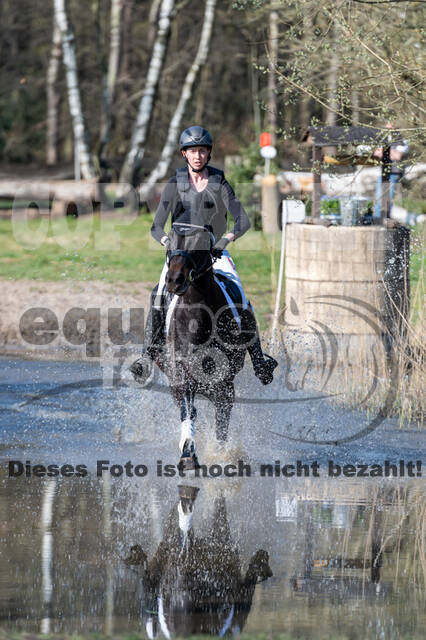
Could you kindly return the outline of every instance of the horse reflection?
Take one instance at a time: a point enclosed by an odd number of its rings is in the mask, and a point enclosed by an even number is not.
[[[221,496],[215,499],[212,519],[208,535],[201,537],[196,535],[192,527],[192,517],[198,488],[180,486],[178,504],[173,508],[166,523],[164,537],[151,561],[147,557],[141,546],[137,545],[131,548],[126,564],[140,566],[143,589],[143,615],[149,638],[155,638],[161,632],[167,638],[202,633],[222,636],[239,632],[244,626],[250,610],[256,584],[267,579],[273,575],[269,565],[269,554],[261,549],[254,553],[244,576],[241,570],[241,561],[238,547],[233,543],[227,517],[225,497]]]

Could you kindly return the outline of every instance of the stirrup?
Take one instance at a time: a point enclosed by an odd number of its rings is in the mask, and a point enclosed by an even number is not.
[[[273,372],[278,365],[278,362],[274,358],[267,354],[263,353],[263,362],[257,364],[255,368],[255,374],[262,383],[264,385],[270,384],[273,380]]]

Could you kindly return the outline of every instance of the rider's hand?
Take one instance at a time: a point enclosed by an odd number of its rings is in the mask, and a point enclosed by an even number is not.
[[[169,240],[168,236],[165,235],[161,240],[161,244],[166,248],[166,251],[168,248]]]
[[[217,258],[219,258],[222,256],[222,252],[224,251],[231,240],[228,237],[224,236],[213,246],[212,251],[212,255]]]

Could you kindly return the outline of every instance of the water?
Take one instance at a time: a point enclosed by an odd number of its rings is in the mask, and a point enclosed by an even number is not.
[[[414,463],[412,477],[407,477],[407,462],[424,461],[425,441],[423,431],[399,431],[393,421],[384,421],[366,436],[339,444],[309,444],[304,441],[325,432],[343,435],[365,430],[372,417],[334,408],[326,398],[260,388],[247,373],[236,390],[239,400],[232,415],[230,447],[219,453],[213,439],[211,407],[199,401],[198,439],[201,462],[249,464],[252,476],[206,478],[157,476],[157,462],[177,464],[177,413],[159,381],[154,391],[81,385],[81,380],[99,380],[100,371],[96,366],[3,359],[1,376],[0,457],[0,624],[4,628],[36,632],[138,632],[148,637],[185,637],[198,632],[221,636],[242,632],[287,633],[296,638],[423,638],[425,626],[424,593],[426,574],[425,547],[425,484]],[[8,477],[8,463],[12,460],[35,464],[85,465],[85,477]],[[328,477],[328,460],[337,465],[369,465],[404,462],[403,477]],[[96,475],[97,460],[109,460],[108,468],[131,461],[148,469],[143,477]],[[310,476],[260,477],[260,463],[306,465]],[[318,478],[312,473],[313,462],[319,466]]]

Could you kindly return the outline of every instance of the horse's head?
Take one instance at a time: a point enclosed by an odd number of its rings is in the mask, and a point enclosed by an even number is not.
[[[214,238],[209,228],[193,225],[174,223],[168,236],[169,240],[167,253],[168,267],[168,271],[166,277],[166,287],[167,291],[180,296],[185,293],[192,282],[205,273],[211,268],[212,264],[211,250],[214,242]]]

